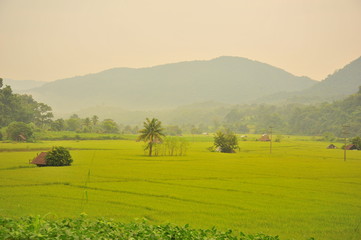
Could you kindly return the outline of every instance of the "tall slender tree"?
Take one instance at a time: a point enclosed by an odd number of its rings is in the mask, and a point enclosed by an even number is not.
[[[138,136],[138,140],[141,140],[147,143],[147,147],[146,148],[149,152],[149,156],[152,156],[153,145],[156,143],[162,142],[162,137],[165,136],[163,132],[163,128],[161,126],[161,121],[155,118],[150,119],[146,117],[146,121],[144,121],[144,128],[139,131],[140,135]]]

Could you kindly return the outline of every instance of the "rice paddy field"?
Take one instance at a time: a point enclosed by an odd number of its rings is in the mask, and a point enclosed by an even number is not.
[[[35,143],[0,143],[0,216],[14,218],[31,215],[52,218],[76,217],[85,212],[89,218],[103,217],[128,223],[143,218],[154,224],[172,223],[178,225],[188,224],[193,228],[210,228],[215,226],[219,229],[238,231],[250,234],[262,233],[270,235],[279,235],[280,239],[335,239],[361,240],[361,151],[347,151],[347,161],[343,160],[343,149],[326,149],[330,142],[313,141],[305,137],[287,137],[279,143],[272,143],[272,154],[269,149],[269,143],[249,140],[239,142],[240,152],[229,154],[207,151],[213,142],[212,136],[187,136],[190,143],[186,156],[159,156],[147,157],[143,150],[143,143],[130,140],[89,140],[47,141]],[[69,148],[74,161],[71,167],[36,167],[28,163],[40,152],[48,150],[53,146],[63,146]]]

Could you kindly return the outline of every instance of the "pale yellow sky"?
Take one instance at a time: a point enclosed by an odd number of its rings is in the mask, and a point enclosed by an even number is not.
[[[225,55],[244,57],[273,65],[299,76],[304,75],[319,81],[361,55],[361,0],[178,0],[27,0],[0,0],[0,76],[4,78],[50,81],[63,78],[97,72],[115,67],[145,67],[174,62],[196,60],[206,60]]]

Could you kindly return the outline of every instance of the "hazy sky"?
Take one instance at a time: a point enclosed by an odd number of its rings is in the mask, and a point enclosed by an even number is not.
[[[96,72],[115,67],[145,67],[174,62],[194,60],[206,60],[225,55],[245,57],[267,63],[279,67],[296,75],[304,75],[320,81],[331,73],[347,64],[361,55],[361,0],[136,0],[0,0],[0,76],[4,78],[50,81],[62,78]]]

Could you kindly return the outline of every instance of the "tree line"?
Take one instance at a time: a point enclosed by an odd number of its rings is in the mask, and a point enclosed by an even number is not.
[[[53,117],[52,108],[44,103],[40,103],[34,100],[31,95],[23,95],[14,93],[9,85],[3,86],[3,80],[4,79],[0,78],[0,127],[4,127],[8,125],[13,122],[34,123],[37,127],[42,127],[49,123]]]
[[[348,127],[349,137],[361,136],[361,87],[357,93],[352,95],[343,100],[336,101],[331,103],[325,103],[314,105],[293,104],[277,105],[258,104],[260,105],[214,106],[211,103],[211,109],[206,109],[206,116],[202,112],[201,108],[191,114],[185,114],[181,108],[178,109],[178,114],[182,116],[183,122],[167,121],[173,125],[165,125],[163,132],[167,135],[178,136],[184,133],[193,134],[198,134],[210,132],[216,132],[221,129],[229,129],[233,132],[238,133],[265,133],[271,126],[278,134],[311,135],[324,135],[329,141],[336,137],[344,137],[343,125]],[[68,131],[83,132],[106,133],[137,134],[142,125],[123,125],[118,123],[111,119],[100,120],[98,116],[94,115],[91,117],[81,118],[75,114],[66,119],[61,118],[53,120],[53,115],[51,107],[45,104],[36,101],[29,95],[14,94],[10,86],[4,86],[0,77],[0,127],[3,128],[15,122],[21,122],[30,125],[31,128],[36,128],[46,131]],[[188,121],[192,119],[195,121]]]
[[[344,137],[345,134],[342,126],[347,126],[350,135],[357,136],[361,136],[361,86],[358,93],[351,95],[343,100],[315,105],[289,104],[280,106],[272,105],[247,105],[234,107],[225,117],[223,121],[224,126],[236,132],[246,133],[252,131],[259,133],[265,132],[269,127],[273,127],[276,131],[284,134],[305,135],[327,135],[331,136]]]

